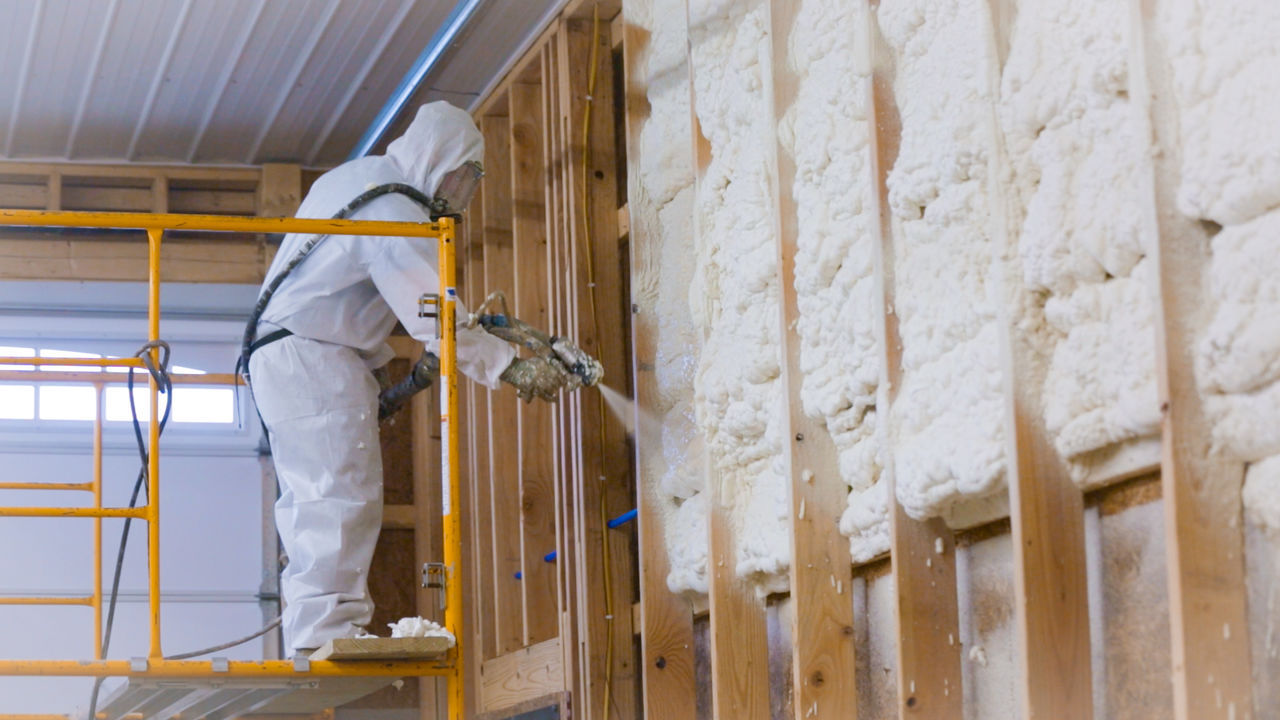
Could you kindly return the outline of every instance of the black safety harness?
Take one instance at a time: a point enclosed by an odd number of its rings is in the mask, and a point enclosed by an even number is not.
[[[320,234],[310,237],[299,250],[261,292],[246,325],[242,341],[241,352],[237,362],[235,372],[243,375],[252,390],[249,368],[249,361],[252,354],[262,347],[294,334],[286,328],[280,328],[257,338],[257,326],[272,297],[284,281],[329,235]],[[409,185],[402,183],[386,183],[372,188],[360,194],[336,213],[331,219],[345,219],[376,198],[391,194],[399,194],[407,197],[422,206],[428,213],[433,222],[442,217],[444,208],[441,203]],[[429,385],[430,375],[415,367],[413,372],[395,386],[385,391],[380,399],[380,416],[384,417],[399,407],[407,397]],[[397,400],[395,407],[388,411],[386,398]]]

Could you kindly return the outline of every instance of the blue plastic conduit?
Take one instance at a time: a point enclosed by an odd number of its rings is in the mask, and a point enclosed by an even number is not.
[[[637,517],[637,509],[632,509],[608,521],[607,522],[607,527],[613,529],[632,521]],[[557,558],[557,551],[554,550],[544,555],[544,562],[549,563],[555,562]],[[520,579],[519,572],[516,579]]]
[[[459,0],[441,27],[433,37],[387,102],[380,110],[372,123],[348,156],[348,160],[365,156],[377,145],[414,95],[425,78],[432,70],[462,29],[470,20],[484,0]]]

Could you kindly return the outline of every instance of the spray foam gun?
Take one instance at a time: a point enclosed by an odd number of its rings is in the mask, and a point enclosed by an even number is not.
[[[497,337],[530,350],[541,363],[542,371],[556,374],[552,384],[563,390],[569,391],[597,385],[603,377],[604,372],[601,363],[566,338],[551,336],[512,316],[509,311],[504,293],[495,290],[471,315],[461,327],[472,328],[478,326]],[[410,374],[399,382],[383,391],[379,398],[379,418],[384,419],[395,413],[416,393],[430,386],[439,373],[439,359],[433,354],[425,352]],[[419,302],[419,316],[424,317],[438,317],[439,297],[433,294],[423,295]],[[521,396],[529,401],[533,393],[522,390]],[[552,399],[550,395],[538,392],[545,399]]]

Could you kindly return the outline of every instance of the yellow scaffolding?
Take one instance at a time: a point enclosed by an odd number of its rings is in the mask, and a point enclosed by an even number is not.
[[[94,587],[90,597],[12,597],[0,599],[0,605],[83,605],[94,609],[94,658],[90,660],[0,660],[0,676],[40,676],[214,678],[445,676],[448,683],[449,718],[459,720],[463,712],[461,533],[459,510],[458,440],[452,419],[457,415],[455,222],[450,217],[426,223],[164,214],[61,212],[0,210],[0,226],[130,229],[145,230],[148,240],[148,342],[160,341],[160,254],[165,230],[266,233],[286,233],[436,238],[438,242],[439,278],[440,375],[443,488],[445,591],[444,625],[454,636],[457,644],[439,661],[360,661],[356,662],[268,660],[223,662],[164,659],[161,648],[159,555],[160,487],[159,388],[155,377],[148,373],[150,411],[147,504],[132,509],[102,506],[102,438],[104,411],[103,394],[105,384],[127,381],[127,375],[92,372],[53,372],[40,369],[0,371],[0,381],[76,382],[94,385],[97,411],[93,422],[93,481],[85,483],[0,482],[0,489],[92,491],[93,507],[0,507],[0,517],[85,517],[94,519]],[[148,527],[148,599],[150,614],[150,651],[146,660],[108,660],[101,657],[102,617],[102,519],[124,517],[143,519]],[[0,365],[146,368],[141,357],[107,359],[0,357]],[[172,376],[174,383],[236,384],[239,378],[229,375]],[[159,363],[159,349],[150,348],[151,362]]]

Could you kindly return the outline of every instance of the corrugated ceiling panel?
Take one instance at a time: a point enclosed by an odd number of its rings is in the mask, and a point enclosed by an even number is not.
[[[524,0],[518,3],[518,14],[512,18],[513,9],[501,9],[506,0],[494,0],[480,13],[459,38],[457,51],[446,58],[428,86],[415,100],[419,102],[445,100],[466,108],[478,100],[478,95],[502,69],[530,33],[540,31],[538,20],[560,5],[560,0]],[[501,48],[501,52],[494,52],[492,48]]]
[[[14,129],[13,143],[27,154],[38,156],[63,153],[73,118],[62,111],[67,105],[74,106],[87,77],[81,69],[90,63],[96,37],[103,21],[106,8],[104,3],[72,10],[63,3],[49,3],[44,6],[25,90],[18,102],[17,122]]]
[[[0,157],[50,160],[239,163],[278,161],[330,166],[342,162],[450,13],[458,0],[0,0]],[[445,56],[420,97],[469,104],[556,0],[486,0],[470,28]]]
[[[330,137],[322,144],[317,153],[308,148],[312,156],[305,159],[309,165],[328,166],[340,164],[367,128],[431,39],[440,24],[452,8],[452,2],[419,1],[398,28],[384,50],[375,72],[371,73],[353,94],[346,111],[336,122]]]
[[[208,114],[217,102],[224,78],[228,78],[259,13],[267,0],[196,0],[159,85],[132,159],[143,161],[163,161],[186,157]]]
[[[337,10],[338,0],[303,0],[299,2],[268,2],[217,104],[206,132],[196,145],[193,162],[246,162],[247,146],[252,143],[281,88],[293,82],[292,71],[311,51],[313,44]]]
[[[282,102],[275,121],[258,149],[257,157],[264,162],[274,158],[302,157],[332,118],[346,111],[343,101],[349,87],[360,83],[392,38],[394,28],[399,27],[415,5],[414,0],[373,0],[369,2],[347,4],[321,40],[320,46]],[[340,85],[330,81],[334,77],[348,78],[348,82]]]
[[[0,4],[0,152],[11,145],[10,134],[11,117],[17,98],[26,76],[23,66],[38,5],[34,3],[11,0]]]
[[[164,52],[182,14],[184,3],[170,0],[121,0],[118,16],[104,48],[98,74],[94,77],[85,108],[85,116],[92,122],[84,122],[71,147],[71,155],[78,159],[123,158],[132,139],[137,119],[157,72],[157,62]]]

